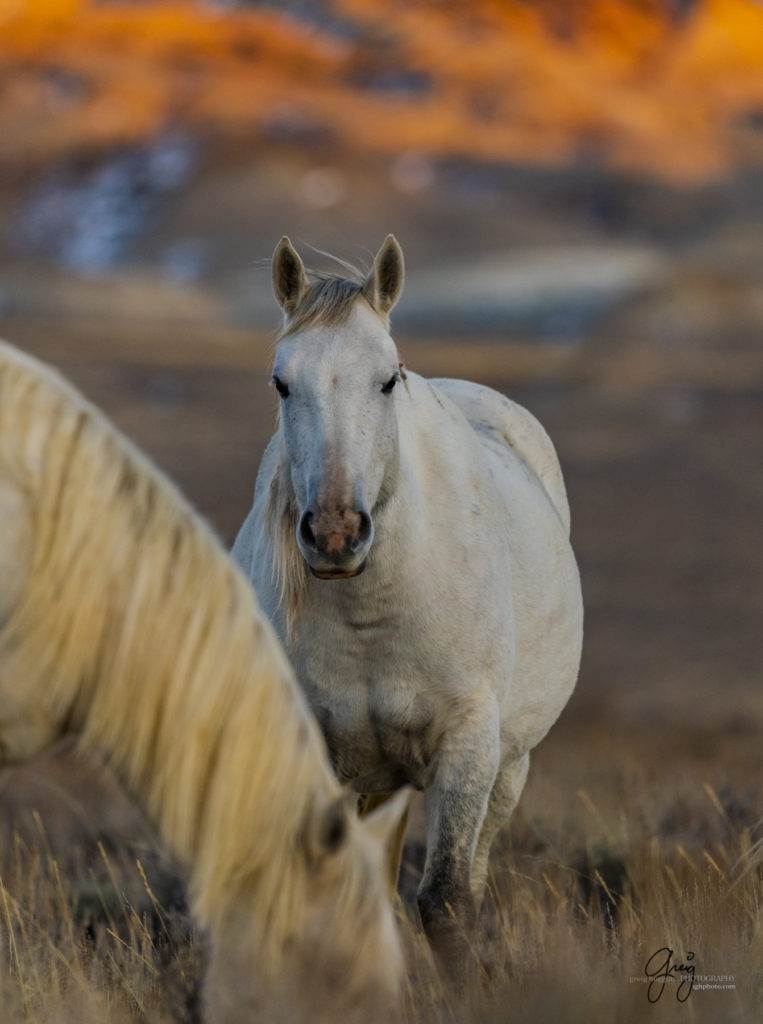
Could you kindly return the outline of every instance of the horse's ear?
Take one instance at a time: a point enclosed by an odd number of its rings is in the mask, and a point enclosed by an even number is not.
[[[410,788],[404,788],[382,803],[361,820],[367,834],[384,849],[390,849],[398,829],[403,828],[408,816],[411,797],[411,792]]]
[[[348,837],[350,808],[347,794],[342,794],[314,814],[307,838],[309,858],[315,863],[320,863],[328,856],[335,854],[343,847]],[[352,797],[353,804],[357,803],[357,797]]]
[[[307,284],[304,266],[301,259],[287,236],[283,236],[274,253],[272,261],[272,276],[274,293],[282,309],[287,316],[291,314],[297,306],[305,291]]]
[[[389,234],[376,256],[372,269],[363,286],[363,294],[373,308],[383,316],[386,316],[396,303],[402,291],[404,279],[404,262],[402,250],[394,236]]]

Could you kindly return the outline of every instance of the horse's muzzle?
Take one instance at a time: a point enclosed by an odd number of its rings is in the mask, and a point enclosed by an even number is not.
[[[320,579],[334,580],[351,578],[360,574],[365,567],[367,557],[373,538],[374,529],[371,517],[365,509],[335,507],[327,510],[314,506],[305,510],[300,519],[297,531],[297,539],[301,552],[314,576]]]

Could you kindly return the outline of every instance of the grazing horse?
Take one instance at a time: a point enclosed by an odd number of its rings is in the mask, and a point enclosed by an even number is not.
[[[147,812],[165,845],[187,874],[193,914],[209,936],[210,956],[204,999],[209,1024],[369,1020],[393,1000],[402,972],[401,950],[383,873],[383,849],[393,824],[381,817],[360,823],[351,812],[326,755],[324,742],[271,627],[258,608],[251,587],[177,490],[56,373],[0,342],[0,763],[27,759],[70,730],[79,734],[82,748],[101,754]]]
[[[308,274],[288,239],[282,239],[273,258],[274,292],[285,314],[271,379],[281,398],[278,430],[266,449],[256,482],[253,508],[240,530],[232,554],[254,584],[262,606],[273,621],[327,739],[331,758],[340,779],[361,794],[387,793],[407,784],[425,792],[428,850],[418,901],[424,929],[451,971],[462,962],[484,891],[490,845],[516,804],[527,776],[530,750],[544,737],[564,706],[576,683],[582,642],[582,605],[578,572],[569,540],[569,509],[558,461],[548,435],[529,412],[487,387],[456,380],[427,380],[404,370],[388,328],[388,315],[403,288],[403,257],[395,238],[388,236],[366,278]]]

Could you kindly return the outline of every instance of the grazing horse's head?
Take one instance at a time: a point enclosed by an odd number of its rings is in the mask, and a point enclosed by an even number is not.
[[[291,483],[298,507],[297,540],[301,553],[314,575],[322,579],[345,579],[362,573],[374,536],[373,513],[392,486],[397,453],[397,424],[395,412],[395,388],[403,374],[396,348],[388,332],[388,314],[399,297],[403,282],[403,256],[397,241],[390,234],[380,250],[365,281],[307,275],[301,260],[286,237],[280,241],[273,258],[274,291],[286,318],[275,361],[272,382],[281,397],[281,430]]]

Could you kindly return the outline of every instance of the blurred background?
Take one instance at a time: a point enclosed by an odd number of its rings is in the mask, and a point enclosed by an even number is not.
[[[409,276],[392,324],[404,361],[418,373],[474,378],[503,391],[538,415],[555,441],[567,480],[586,605],[586,642],[579,688],[558,725],[538,750],[519,817],[531,826],[555,800],[583,816],[591,806],[616,815],[623,779],[639,778],[646,793],[678,792],[669,821],[646,809],[639,828],[681,831],[680,799],[714,821],[707,782],[728,819],[752,824],[761,817],[761,613],[763,609],[763,5],[757,0],[400,0],[299,0],[295,2],[0,0],[0,334],[59,367],[174,478],[229,545],[249,507],[259,457],[272,429],[275,401],[266,385],[278,312],[270,291],[269,256],[285,232],[314,266],[324,259],[307,246],[366,263],[390,231],[405,250]],[[100,792],[61,754],[49,765],[5,772],[0,781],[2,815],[18,827],[25,806],[45,806],[50,831],[123,827],[111,791]]]

